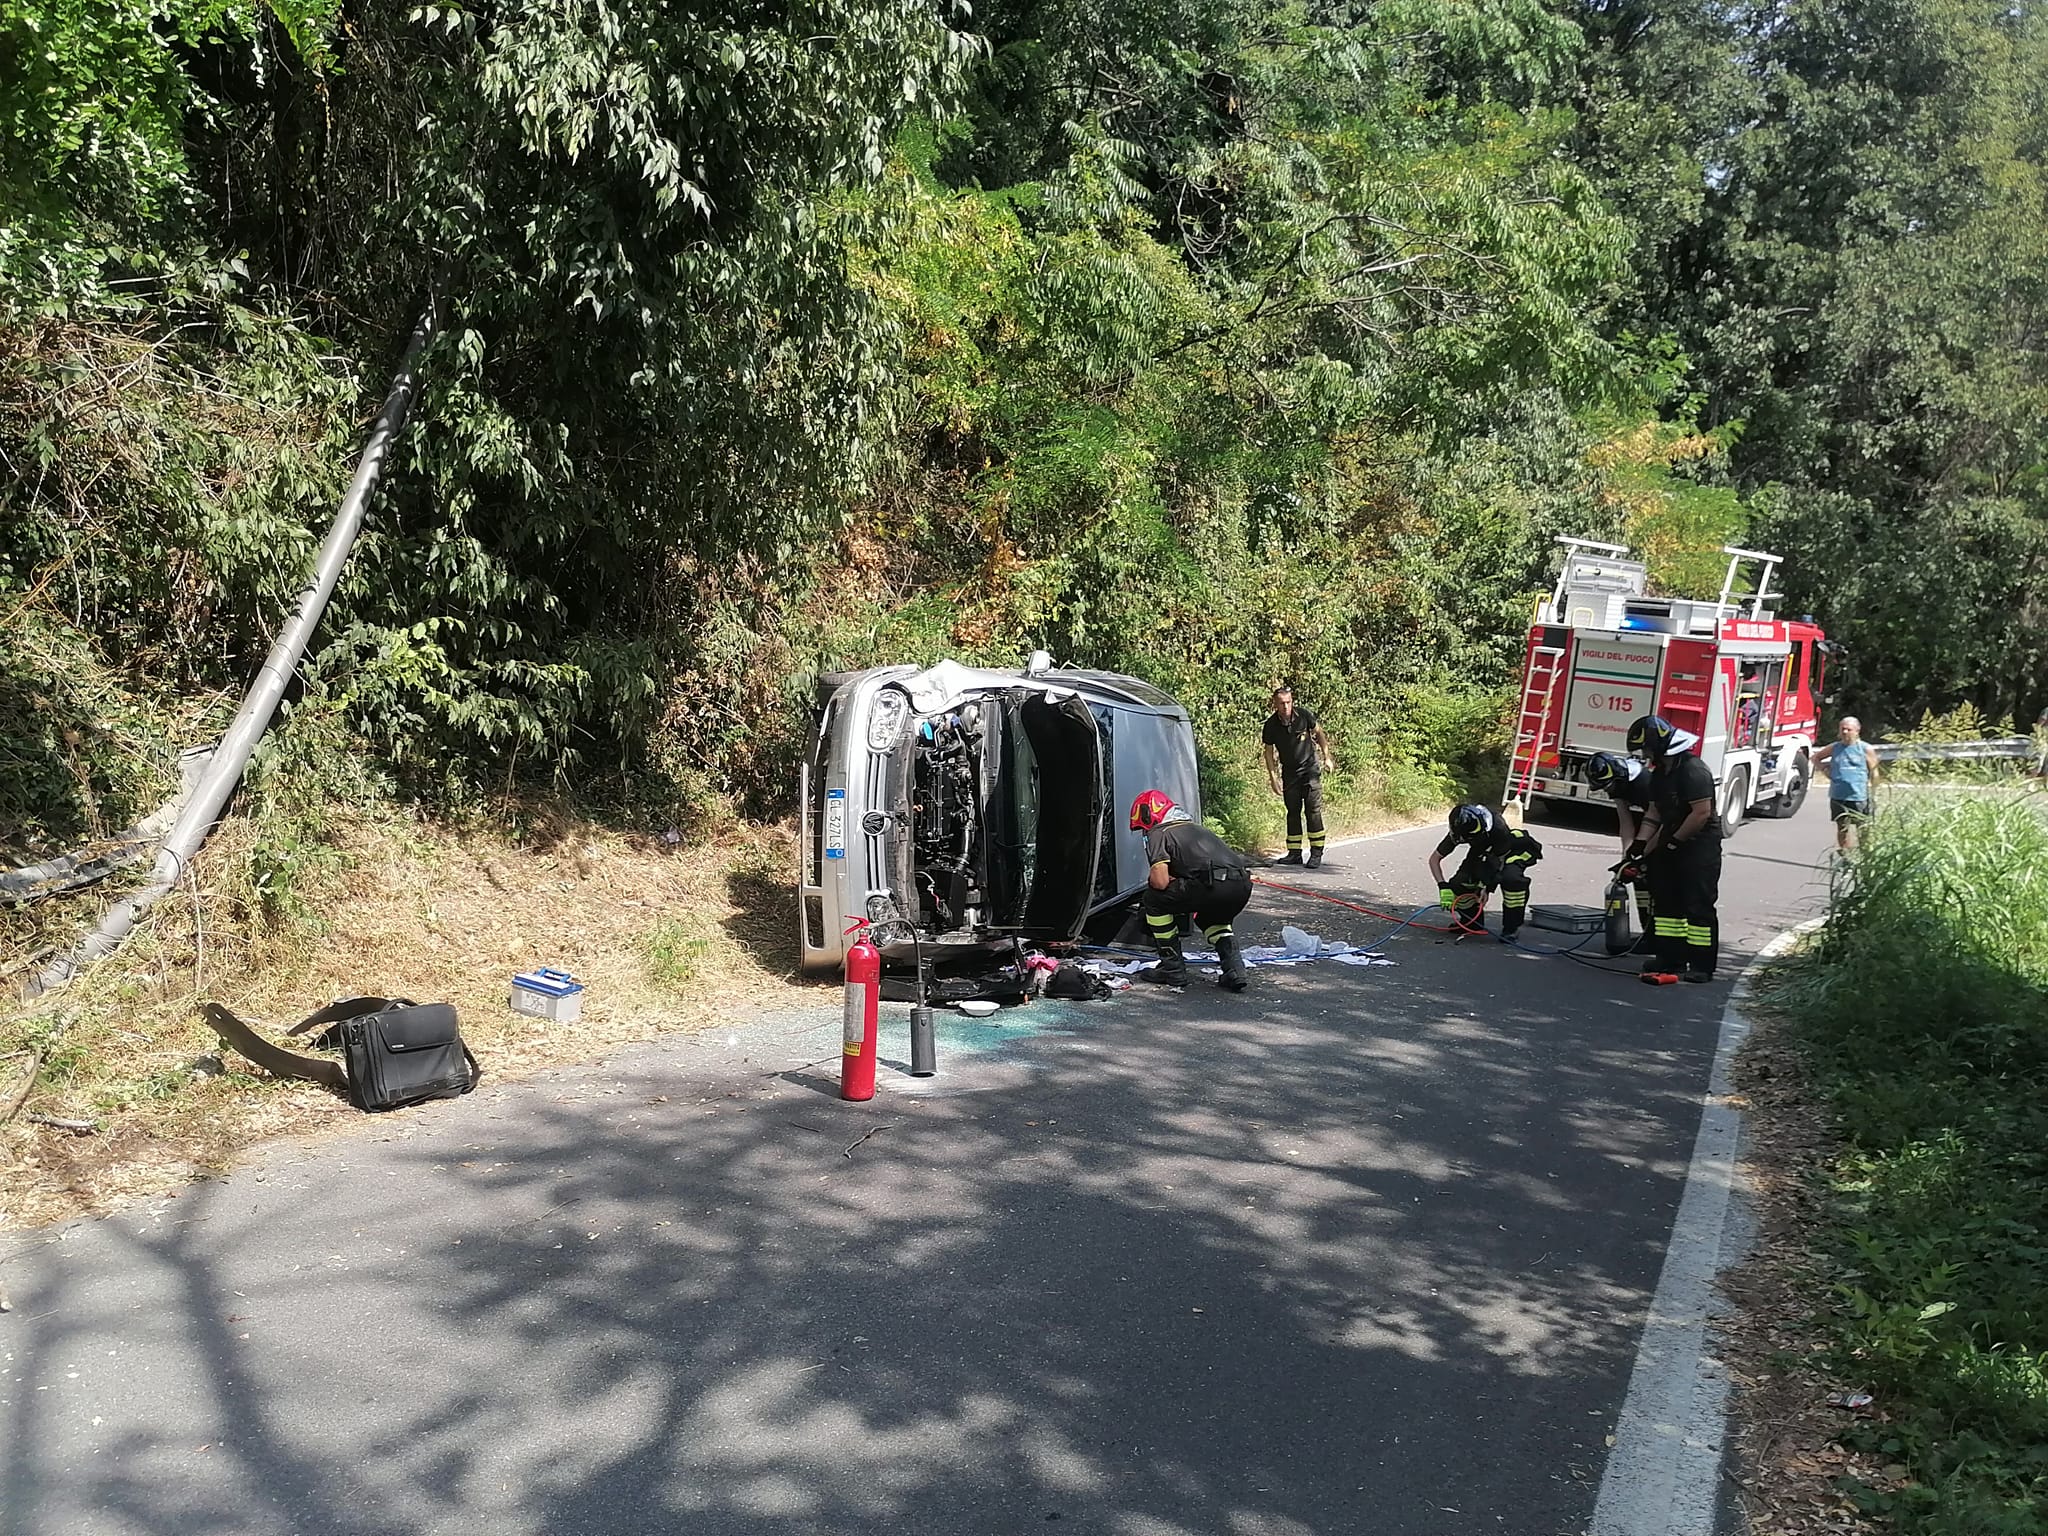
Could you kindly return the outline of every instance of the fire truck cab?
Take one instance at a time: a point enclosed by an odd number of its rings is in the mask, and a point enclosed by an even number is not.
[[[1797,812],[1810,784],[1825,658],[1825,636],[1810,620],[1779,619],[1767,606],[1769,582],[1780,556],[1723,546],[1730,561],[1719,598],[1702,600],[1647,595],[1647,570],[1624,546],[1560,537],[1565,555],[1554,591],[1530,628],[1505,803],[1525,809],[1535,800],[1605,800],[1586,783],[1585,764],[1598,751],[1627,755],[1627,727],[1640,716],[1658,714],[1698,738],[1697,752],[1714,772],[1723,830],[1731,834],[1748,815],[1788,817]],[[1752,563],[1760,567],[1753,595],[1736,595],[1737,581]]]

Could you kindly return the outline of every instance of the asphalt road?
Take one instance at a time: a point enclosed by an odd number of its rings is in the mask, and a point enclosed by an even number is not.
[[[8,1241],[13,1312],[0,1317],[0,1533],[592,1533],[1189,1536],[1546,1536],[1585,1527],[1684,1178],[1727,984],[1654,988],[1571,961],[1409,930],[1386,945],[1395,967],[1260,970],[1248,995],[1138,989],[1101,1005],[1037,1004],[986,1024],[942,1021],[939,1077],[919,1083],[889,1065],[871,1105],[836,1100],[837,1006],[639,1049],[611,1061],[388,1118],[341,1144],[277,1148],[256,1166],[149,1208]],[[1818,801],[1793,822],[1752,824],[1730,845],[1722,909],[1730,975],[1766,938],[1819,908],[1827,821]],[[1421,861],[1435,833],[1415,832],[1339,849],[1338,868],[1288,882],[1405,913],[1434,895]],[[1595,902],[1612,839],[1587,823],[1546,827],[1535,900]],[[1288,922],[1359,943],[1389,925],[1322,901],[1263,890],[1243,927],[1255,941]],[[905,1009],[885,1016],[884,1058],[907,1056]]]

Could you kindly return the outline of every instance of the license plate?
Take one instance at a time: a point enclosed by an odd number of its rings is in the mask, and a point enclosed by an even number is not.
[[[846,791],[842,789],[828,789],[825,811],[825,857],[833,859],[845,858],[846,838]]]

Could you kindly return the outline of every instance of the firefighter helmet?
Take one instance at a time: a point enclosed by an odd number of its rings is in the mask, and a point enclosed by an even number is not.
[[[1586,774],[1589,785],[1598,793],[1611,794],[1627,783],[1631,776],[1629,760],[1619,754],[1603,751],[1593,755],[1587,766]]]
[[[1678,731],[1662,716],[1651,715],[1639,718],[1630,725],[1626,740],[1630,753],[1645,760],[1656,760],[1672,754],[1676,747]]]
[[[1175,808],[1174,803],[1162,790],[1148,789],[1134,799],[1130,810],[1129,827],[1135,831],[1148,831],[1162,824],[1166,818]]]
[[[1469,839],[1485,833],[1492,826],[1492,814],[1485,808],[1475,804],[1463,804],[1454,808],[1449,816],[1449,825],[1452,836],[1459,839]]]

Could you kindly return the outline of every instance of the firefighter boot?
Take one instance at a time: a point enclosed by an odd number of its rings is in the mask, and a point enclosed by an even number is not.
[[[1302,852],[1297,848],[1291,848],[1285,856],[1275,861],[1279,865],[1301,866],[1304,862]]]
[[[1145,917],[1160,959],[1157,965],[1138,972],[1138,980],[1167,986],[1184,987],[1187,981],[1187,967],[1181,951],[1177,920],[1171,915],[1157,915],[1148,913]]]
[[[1526,887],[1519,889],[1503,889],[1503,907],[1500,938],[1503,943],[1513,943],[1525,918],[1529,892]]]
[[[1243,992],[1248,984],[1248,971],[1234,933],[1227,930],[1214,936],[1213,940],[1221,965],[1220,987],[1233,992]]]
[[[1323,849],[1321,845],[1311,847],[1307,858],[1305,867],[1311,869],[1321,868],[1323,861]]]

